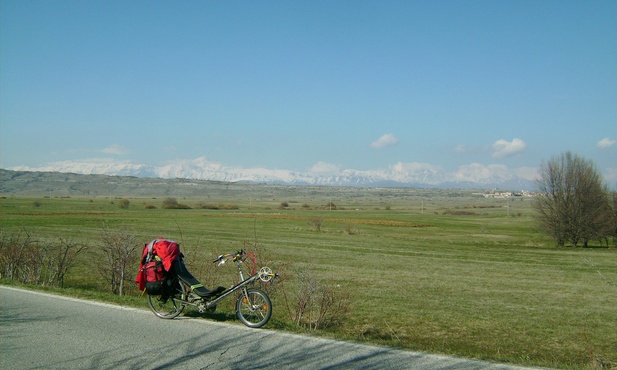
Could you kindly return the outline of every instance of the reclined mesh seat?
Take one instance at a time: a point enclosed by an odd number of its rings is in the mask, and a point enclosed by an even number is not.
[[[185,265],[183,261],[182,256],[178,256],[173,263],[173,271],[178,277],[181,280],[190,286],[192,291],[201,297],[205,298],[215,296],[222,292],[227,288],[220,286],[213,290],[209,290],[194,277],[188,270]]]

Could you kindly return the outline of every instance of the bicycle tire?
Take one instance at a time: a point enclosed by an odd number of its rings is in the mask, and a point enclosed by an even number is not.
[[[236,301],[236,314],[239,320],[248,327],[255,328],[259,328],[266,324],[270,319],[272,315],[272,306],[271,301],[267,294],[261,290],[256,288],[249,288],[245,290],[248,295],[247,297],[243,290]]]
[[[186,287],[177,279],[172,282],[172,287],[175,283],[172,294],[167,296],[161,295],[148,295],[147,297],[148,305],[152,312],[158,317],[164,319],[172,319],[178,316],[184,310],[184,306],[183,302],[186,297]]]

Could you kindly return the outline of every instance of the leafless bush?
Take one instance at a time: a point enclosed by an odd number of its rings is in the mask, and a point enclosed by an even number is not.
[[[353,226],[354,225],[349,224],[345,224],[341,229],[341,233],[342,232],[349,235],[353,235],[358,233],[358,229]]]
[[[324,209],[329,210],[337,210],[337,206],[331,201],[327,203],[324,207]]]
[[[198,207],[202,209],[219,210],[235,210],[239,209],[239,206],[235,204],[228,204],[220,203],[216,204],[210,203],[206,203],[208,204],[202,204]]]
[[[247,260],[247,264],[253,264],[254,261],[255,272],[257,272],[263,267],[268,267],[273,270],[273,272],[278,274],[278,277],[268,282],[263,282],[259,280],[260,289],[264,290],[270,297],[276,299],[282,292],[284,282],[288,277],[288,265],[275,262],[271,258],[268,250],[260,244],[256,242],[251,244],[245,241],[243,249],[249,253]],[[255,260],[252,262],[250,254],[254,256]]]
[[[34,240],[30,232],[25,229],[17,233],[8,235],[4,234],[0,235],[0,272],[2,277],[25,283],[45,285],[58,285],[63,287],[65,276],[73,265],[77,256],[86,246],[67,240],[60,239],[59,243],[45,243]]]
[[[48,284],[56,284],[64,288],[64,279],[67,273],[72,267],[76,261],[76,257],[83,251],[88,248],[85,244],[79,243],[70,238],[65,240],[61,238],[60,239],[59,243],[49,245],[46,253],[48,257],[46,260],[47,268],[47,280]]]
[[[122,209],[128,209],[130,204],[130,203],[129,199],[123,198],[118,201],[118,207]]]
[[[294,297],[288,297],[285,291],[284,294],[290,320],[298,325],[314,330],[323,329],[341,324],[344,320],[351,310],[350,298],[350,294],[338,285],[331,282],[326,282],[315,277],[311,270],[307,270],[298,274],[298,278],[300,285]]]
[[[139,256],[140,247],[136,240],[135,234],[125,229],[119,229],[113,230],[104,225],[101,232],[101,240],[100,251],[102,255],[102,262],[99,266],[99,272],[110,284],[111,291],[115,294],[121,295],[125,294],[126,288],[125,283],[133,281],[135,266],[139,264]]]
[[[169,197],[171,198],[166,198],[163,202],[161,208],[166,209],[191,209],[191,207],[185,204],[179,204],[176,198],[173,198]]]
[[[316,231],[320,231],[321,229],[322,224],[323,220],[320,218],[313,218],[308,221],[308,225],[310,226],[312,230]]]
[[[44,255],[39,242],[34,240],[32,235],[29,231],[25,229],[13,234],[2,234],[0,241],[0,260],[2,271],[2,277],[26,283],[31,283],[36,284],[40,282]]]

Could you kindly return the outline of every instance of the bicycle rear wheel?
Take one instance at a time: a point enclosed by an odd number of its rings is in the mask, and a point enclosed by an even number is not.
[[[264,292],[256,288],[247,288],[248,297],[243,291],[238,298],[236,302],[236,312],[238,319],[248,327],[257,328],[261,327],[267,323],[271,317],[272,313],[272,305],[268,295]]]
[[[147,298],[148,304],[153,313],[159,318],[170,319],[177,317],[183,310],[185,306],[181,303],[186,300],[186,289],[182,283],[175,278],[171,283],[169,290],[171,290],[171,294],[157,295],[148,295]]]

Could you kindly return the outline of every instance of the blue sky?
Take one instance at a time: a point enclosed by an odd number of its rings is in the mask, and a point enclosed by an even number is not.
[[[157,165],[201,157],[230,166],[296,170],[382,169],[397,164],[428,164],[444,171],[455,171],[474,166],[502,165],[514,173],[530,175],[542,162],[569,149],[595,163],[609,181],[617,181],[617,1],[197,1],[57,1],[1,0],[0,7],[0,167],[32,166],[59,161],[101,160]]]

